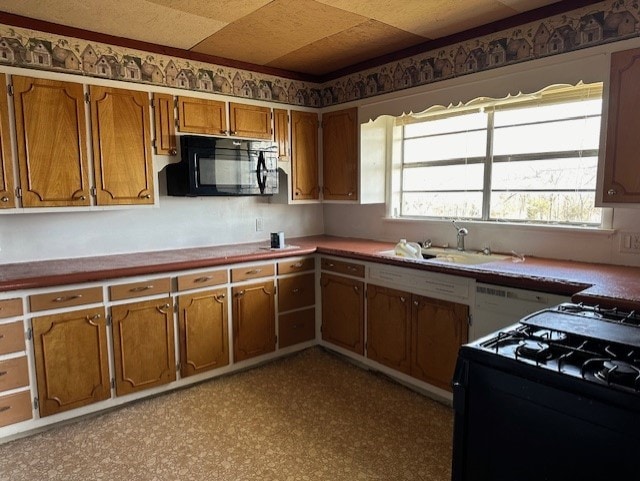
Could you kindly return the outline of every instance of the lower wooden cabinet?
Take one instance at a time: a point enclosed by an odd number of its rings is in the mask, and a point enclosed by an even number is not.
[[[32,406],[31,402],[30,391],[23,391],[17,393],[6,395],[0,395],[0,427],[31,419],[32,417]]]
[[[190,294],[180,295],[178,299],[180,340],[181,370],[181,375],[185,377],[221,367],[229,364],[228,334],[228,307],[226,289],[217,289]]]
[[[173,320],[173,305],[170,297],[162,299],[138,302],[114,306],[111,307],[112,320],[116,394],[123,395],[154,387],[176,380],[176,371]]]
[[[364,282],[345,277],[324,273],[321,276],[322,318],[322,339],[333,344],[361,355],[364,355]]]
[[[247,285],[232,287],[233,305],[233,337],[234,361],[237,362],[274,351],[276,342],[275,331],[275,286],[273,280]]]
[[[315,339],[315,307],[311,308],[279,315],[279,348],[283,348],[300,343]]]
[[[105,313],[103,308],[97,308],[32,318],[34,349],[40,416],[47,416],[79,407],[109,398],[110,394]]]

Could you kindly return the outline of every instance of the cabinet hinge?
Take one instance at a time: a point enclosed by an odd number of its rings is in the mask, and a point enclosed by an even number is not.
[[[322,334],[323,330],[323,324],[321,324],[320,327],[320,331]]]
[[[7,91],[9,96],[13,96],[14,92],[13,84],[9,84],[7,87]]]
[[[178,99],[179,98],[174,98],[174,107],[176,107],[177,108],[179,104]]]
[[[149,102],[152,109],[156,107],[155,106],[153,99],[149,99]]]
[[[181,369],[181,364],[179,361],[176,365],[176,370],[178,373]]]
[[[278,337],[276,334],[275,339],[275,343],[277,346],[278,341]]]
[[[473,320],[471,315],[470,313],[467,317],[467,321],[469,326],[471,326],[473,322]]]
[[[112,317],[111,315],[107,315],[106,320],[106,324],[107,326],[111,326],[112,324]]]
[[[39,408],[39,401],[38,397],[34,397],[33,400],[33,406],[34,410],[38,410]]]
[[[17,187],[15,191],[15,194],[16,198],[21,198],[22,196],[22,191],[21,187]]]
[[[110,385],[112,389],[115,389],[116,385],[116,383],[115,378],[111,378],[111,380]]]
[[[178,128],[180,127],[179,119],[177,116],[175,122],[175,127]]]
[[[27,340],[31,340],[33,336],[33,331],[31,327],[30,326],[27,330],[25,335],[26,339]]]
[[[174,303],[173,309],[175,313],[176,311],[176,314],[179,310],[179,307],[177,303],[175,305]]]
[[[90,103],[90,95],[88,92],[84,94],[85,101],[86,103]]]
[[[97,195],[97,191],[96,187],[91,187],[90,190],[90,195],[94,197],[98,196]]]
[[[152,147],[155,149],[157,146],[156,140],[154,140],[156,139],[152,140]]]

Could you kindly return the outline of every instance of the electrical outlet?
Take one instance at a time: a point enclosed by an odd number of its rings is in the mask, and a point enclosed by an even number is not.
[[[620,233],[620,252],[625,253],[631,253],[640,254],[640,233]]]
[[[264,229],[263,219],[262,217],[258,217],[257,219],[256,217],[256,225],[255,223],[256,232],[262,232]]]

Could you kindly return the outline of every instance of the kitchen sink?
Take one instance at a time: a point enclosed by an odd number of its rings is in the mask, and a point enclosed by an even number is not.
[[[485,254],[481,252],[463,251],[458,251],[454,249],[432,247],[430,248],[422,248],[422,259],[413,259],[427,263],[445,263],[471,265],[476,265],[504,260],[509,258],[509,256],[496,254]],[[397,258],[406,258],[395,254],[395,250],[379,251],[380,255]]]

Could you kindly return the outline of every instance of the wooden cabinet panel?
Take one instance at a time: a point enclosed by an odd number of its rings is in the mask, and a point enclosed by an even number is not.
[[[292,125],[291,141],[292,149],[292,200],[300,200],[319,199],[318,164],[318,114],[311,112],[295,111],[291,111]]]
[[[279,311],[283,312],[308,306],[315,305],[315,273],[307,274],[284,278],[278,280],[278,291],[279,295],[278,306]]]
[[[176,372],[172,305],[171,298],[159,299],[115,306],[111,307],[112,317],[113,341],[116,389],[117,395],[123,395],[154,387],[176,380]]]
[[[177,286],[179,291],[212,286],[227,283],[228,281],[228,270],[216,270],[218,271],[200,272],[201,273],[182,275],[177,277]]]
[[[357,108],[348,109],[326,113],[322,116],[323,140],[323,199],[328,200],[358,200],[358,131]]]
[[[321,258],[321,269],[324,270],[350,275],[356,277],[364,278],[365,274],[365,266],[361,264],[350,263],[350,262],[339,261],[332,259],[325,258]]]
[[[278,147],[278,159],[281,161],[288,161],[290,157],[289,123],[288,111],[284,109],[274,109],[274,137]]]
[[[108,362],[105,312],[103,308],[82,310],[48,316],[37,317],[32,320],[33,328],[34,353],[40,410],[40,416],[46,416],[65,411],[106,399],[110,397],[110,386]]]
[[[9,115],[6,84],[6,78],[4,74],[0,74],[0,209],[16,207],[15,201],[13,171],[9,124]]]
[[[252,105],[236,103],[231,102],[229,106],[230,110],[229,122],[230,126],[230,135],[269,140],[273,138],[271,122],[271,109],[268,107],[263,107]]]
[[[468,332],[468,306],[446,301],[432,299],[420,296],[414,296],[412,308],[412,346],[411,375],[443,389],[451,391],[451,385],[459,348],[463,344],[467,342]]]
[[[178,96],[178,123],[180,132],[201,134],[218,135],[227,135],[227,130],[226,107],[225,102],[180,96]]]
[[[184,377],[227,365],[229,361],[228,338],[228,325],[226,289],[212,290],[189,295],[182,295],[178,297],[180,334],[181,374]]]
[[[31,402],[30,391],[25,391],[0,397],[0,427],[31,419],[32,417],[32,406]]]
[[[321,277],[322,301],[322,339],[361,355],[364,351],[364,283],[356,280],[330,274],[323,273]]]
[[[33,295],[29,296],[30,311],[39,311],[87,304],[103,302],[102,287],[85,288],[69,290]]]
[[[12,299],[0,300],[0,319],[22,315],[23,313],[22,300],[19,298],[14,298]]]
[[[238,362],[250,358],[271,352],[275,350],[275,320],[274,297],[275,290],[273,281],[265,282],[232,288],[233,302],[233,327],[234,361]]]
[[[153,93],[153,100],[154,114],[155,140],[154,147],[157,155],[169,155],[173,156],[177,155],[175,128],[174,97],[169,94],[163,94]]]
[[[0,361],[0,391],[5,391],[22,387],[29,386],[28,364],[26,355],[21,357]]]
[[[278,337],[279,343],[279,348],[283,348],[303,342],[315,339],[315,308],[311,308],[303,310],[280,315],[279,318],[279,333]]]
[[[153,169],[151,151],[149,102],[148,93],[90,85],[94,168],[98,205],[134,204],[154,204]]]
[[[171,283],[170,278],[161,278],[157,279],[152,279],[145,281],[109,286],[111,300],[120,300],[165,293],[168,294],[171,289]]]
[[[636,203],[640,202],[640,177],[638,173],[640,166],[637,155],[640,150],[640,137],[637,133],[640,129],[640,91],[638,87],[640,80],[640,49],[612,53],[611,57],[610,88],[606,146],[604,168],[604,177],[602,197],[603,202],[623,202]]]
[[[411,294],[401,291],[369,284],[367,288],[367,357],[380,363],[406,374],[410,374],[411,362]]]
[[[255,266],[247,267],[236,268],[231,270],[231,276],[232,282],[236,282],[258,278],[273,276],[275,271],[274,265],[270,263],[271,264],[264,264]]]
[[[0,324],[0,355],[5,354],[22,351],[25,349],[25,336],[24,325],[22,321],[17,321],[9,323]]]
[[[17,150],[23,207],[72,206],[90,205],[90,197],[86,143],[86,131],[83,88],[81,84],[16,76],[13,79]]]

